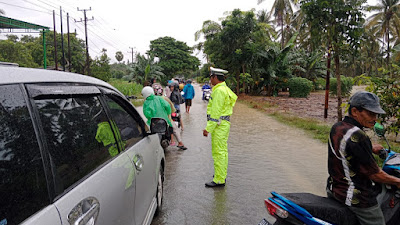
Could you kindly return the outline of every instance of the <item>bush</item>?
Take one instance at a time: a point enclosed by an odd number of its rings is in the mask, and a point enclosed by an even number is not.
[[[118,79],[123,79],[121,78],[125,75],[123,71],[117,70],[113,71],[112,72],[112,77]]]
[[[292,97],[307,97],[310,93],[312,89],[312,82],[307,79],[299,77],[295,77],[297,78],[293,78],[289,79],[288,83],[289,91],[289,96]]]
[[[315,79],[313,84],[314,86],[314,90],[325,90],[326,86],[326,79],[324,78],[317,78],[316,81]]]
[[[370,86],[368,89],[375,93],[380,99],[380,103],[383,110],[387,113],[379,115],[379,117],[385,125],[390,133],[393,133],[397,136],[400,132],[400,81],[400,67],[393,65],[392,71],[384,69],[380,69],[382,73],[381,77],[371,77],[371,81]]]
[[[341,75],[341,92],[342,96],[349,96],[351,92],[353,84],[353,78],[349,77],[344,77],[346,76]],[[337,79],[335,78],[331,78],[330,81],[330,93],[331,95],[336,96],[337,94]]]

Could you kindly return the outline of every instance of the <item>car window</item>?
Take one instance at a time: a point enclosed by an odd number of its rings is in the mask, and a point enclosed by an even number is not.
[[[124,150],[132,146],[143,138],[143,133],[141,128],[138,122],[118,103],[112,99],[117,97],[109,97],[105,96],[105,100],[110,110],[112,118],[116,125],[118,129],[117,136],[119,133],[121,138],[122,144],[122,149]]]
[[[96,169],[105,162],[118,154],[118,146],[113,132],[104,109],[96,95],[80,95],[71,97],[59,97],[47,99],[34,99],[39,113],[52,166],[55,171],[56,187],[56,194],[60,194]]]
[[[18,85],[4,85],[0,87],[0,185],[0,224],[18,224],[44,207],[49,204],[49,200],[41,155],[33,126],[22,90]]]

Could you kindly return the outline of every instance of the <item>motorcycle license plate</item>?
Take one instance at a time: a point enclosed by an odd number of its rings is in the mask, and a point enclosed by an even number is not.
[[[258,224],[259,225],[272,225],[272,224],[268,222],[264,217]]]

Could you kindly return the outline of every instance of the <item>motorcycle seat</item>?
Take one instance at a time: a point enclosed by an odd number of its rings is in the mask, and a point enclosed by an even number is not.
[[[330,223],[338,225],[359,225],[358,221],[354,213],[345,205],[340,203],[334,199],[325,197],[318,196],[310,193],[283,193],[281,195],[300,206],[307,210],[311,214],[315,217]]]

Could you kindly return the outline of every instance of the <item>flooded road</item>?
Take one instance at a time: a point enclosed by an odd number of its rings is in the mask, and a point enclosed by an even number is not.
[[[325,184],[327,176],[327,146],[307,136],[303,131],[281,124],[265,114],[240,103],[236,104],[231,120],[231,130],[228,143],[229,161],[227,181],[225,188],[206,188],[204,184],[212,180],[213,172],[213,163],[211,155],[211,137],[202,137],[202,131],[206,125],[206,111],[207,103],[201,100],[201,91],[199,86],[195,85],[196,94],[190,114],[183,113],[184,130],[182,134],[184,144],[189,148],[185,152],[175,147],[169,147],[166,152],[166,162],[163,209],[160,215],[153,219],[152,225],[163,224],[169,225],[192,224],[256,224],[264,217],[273,222],[273,218],[269,216],[265,208],[263,200],[270,196],[270,191],[285,192],[309,192],[325,196]],[[184,103],[180,107],[184,112]]]

